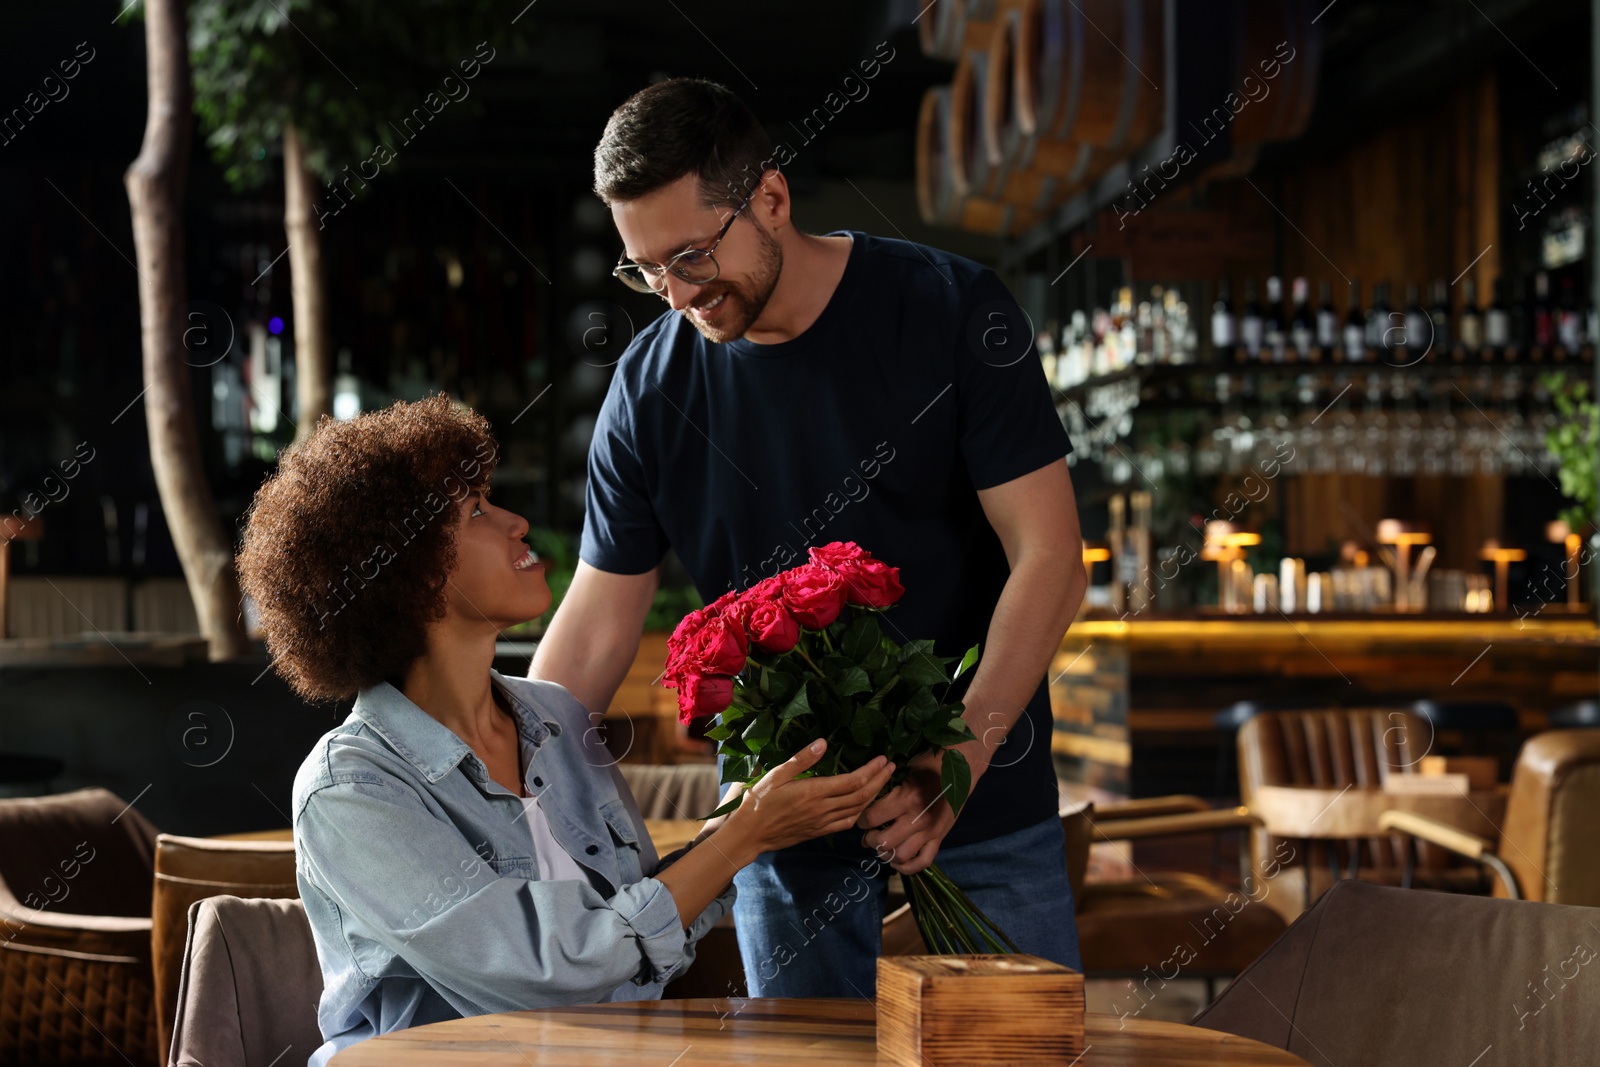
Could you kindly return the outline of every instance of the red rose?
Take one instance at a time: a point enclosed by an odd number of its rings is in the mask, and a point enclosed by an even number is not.
[[[781,603],[764,599],[756,604],[751,611],[748,624],[749,639],[758,647],[767,652],[779,654],[792,650],[798,642],[801,630],[795,619]]]
[[[872,555],[854,542],[833,542],[825,546],[813,547],[808,550],[811,562],[835,568],[841,564],[873,559]]]
[[[905,591],[899,579],[899,568],[889,566],[875,559],[866,559],[840,569],[848,603],[878,609],[888,608],[898,601]]]
[[[688,659],[698,674],[736,675],[745,668],[748,652],[748,641],[743,628],[737,620],[725,615],[717,615],[707,618],[687,648]]]
[[[816,564],[806,564],[784,573],[783,603],[801,626],[811,629],[822,630],[836,620],[844,605],[844,586],[838,574],[824,566]]]
[[[669,637],[667,645],[668,651],[663,678],[669,686],[676,686],[683,676],[696,670],[691,650],[699,633],[710,616],[704,608],[690,613],[683,618]]]
[[[691,674],[682,679],[678,687],[679,722],[689,726],[695,720],[719,714],[731,704],[733,696],[733,679],[729,677]]]

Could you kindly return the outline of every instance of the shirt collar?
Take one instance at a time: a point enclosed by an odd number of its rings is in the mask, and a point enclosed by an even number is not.
[[[436,783],[455,768],[464,758],[471,756],[474,770],[481,769],[481,764],[468,745],[452,731],[419,707],[389,682],[382,682],[360,692],[352,709],[352,716],[361,720],[432,783]],[[505,698],[515,718],[519,735],[525,746],[537,747],[560,732],[560,724],[540,717],[536,708],[523,700],[508,679],[491,669],[491,682]]]

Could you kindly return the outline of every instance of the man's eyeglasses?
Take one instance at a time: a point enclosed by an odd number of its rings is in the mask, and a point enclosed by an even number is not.
[[[662,294],[665,287],[665,273],[670,270],[675,277],[692,284],[702,285],[718,278],[720,270],[713,254],[740,213],[749,202],[756,190],[752,190],[729,217],[708,250],[689,249],[671,258],[665,265],[628,263],[624,251],[612,273],[632,289],[646,293]]]

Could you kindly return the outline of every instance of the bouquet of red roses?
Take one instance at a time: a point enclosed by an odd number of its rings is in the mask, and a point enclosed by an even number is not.
[[[810,549],[810,561],[739,592],[731,592],[684,618],[669,639],[664,684],[676,688],[682,723],[721,714],[721,721],[706,732],[723,757],[722,781],[751,784],[817,738],[827,738],[827,752],[812,774],[848,773],[881,753],[897,765],[887,789],[903,781],[914,757],[941,749],[941,784],[953,810],[959,812],[971,789],[971,771],[963,755],[951,747],[973,739],[960,702],[947,700],[951,684],[978,661],[977,646],[958,659],[935,656],[933,640],[913,640],[902,646],[884,634],[877,617],[904,595],[897,568],[889,566],[852,542]],[[1016,952],[1009,939],[934,865],[905,879],[926,945],[936,953]],[[707,818],[736,808],[737,796]]]

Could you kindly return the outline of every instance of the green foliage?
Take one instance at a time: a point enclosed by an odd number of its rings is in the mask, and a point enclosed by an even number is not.
[[[706,736],[719,742],[725,755],[724,781],[751,781],[790,758],[817,737],[827,737],[830,746],[816,772],[830,774],[851,770],[881,753],[898,765],[892,785],[904,779],[914,758],[928,751],[957,745],[975,739],[963,716],[963,704],[946,699],[956,674],[970,671],[979,658],[976,646],[960,658],[936,656],[932,640],[914,640],[902,646],[885,636],[874,611],[860,609],[844,614],[823,632],[804,631],[796,651],[775,655],[752,648],[750,658],[755,663],[736,679],[734,701]],[[945,752],[941,777],[953,807],[959,810],[971,789],[971,769],[959,753]]]
[[[396,135],[388,125],[422,104],[430,92],[440,93],[446,75],[463,82],[462,60],[472,60],[478,43],[486,40],[496,52],[518,51],[525,45],[533,18],[512,25],[504,6],[476,0],[195,0],[189,4],[189,34],[196,109],[215,157],[235,189],[253,188],[275,178],[282,166],[276,159],[285,126],[292,122],[301,133],[311,169],[325,181],[368,158],[380,142],[395,143]],[[449,107],[476,109],[480,99],[469,91]],[[140,17],[143,7],[135,6],[126,17]]]
[[[1542,382],[1551,392],[1560,422],[1547,434],[1546,445],[1558,461],[1558,476],[1561,490],[1575,505],[1563,511],[1562,516],[1574,532],[1580,533],[1591,523],[1600,522],[1600,488],[1597,484],[1597,454],[1600,450],[1600,406],[1591,398],[1588,382],[1558,374],[1550,374]]]

